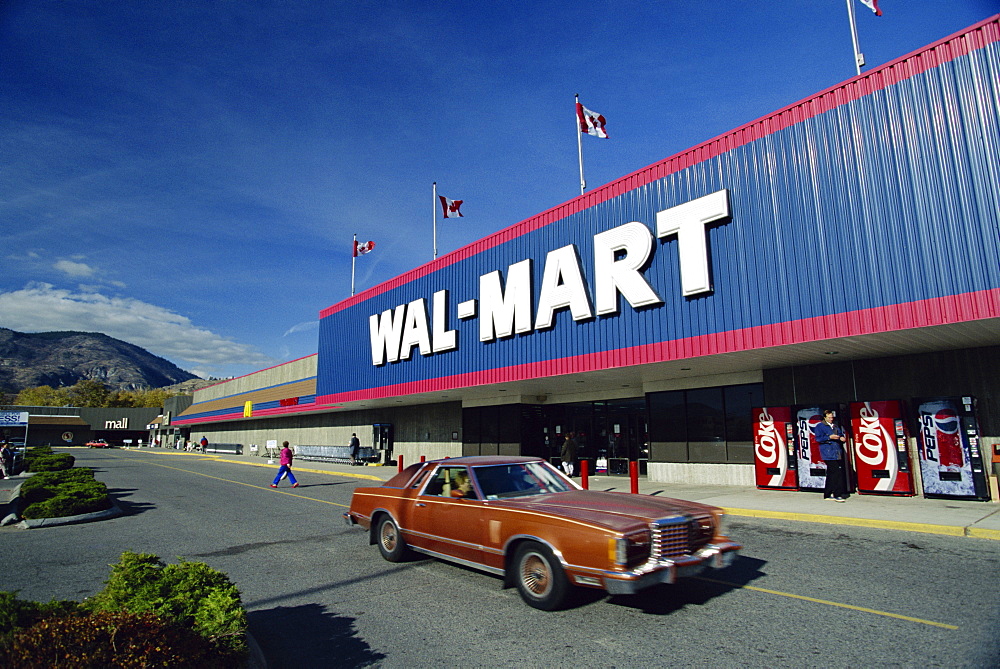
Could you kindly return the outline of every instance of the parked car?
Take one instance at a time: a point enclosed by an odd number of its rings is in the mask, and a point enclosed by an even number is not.
[[[113,448],[106,440],[102,439],[95,439],[97,440],[88,441],[86,445],[91,448]]]
[[[406,559],[411,550],[503,576],[507,585],[515,585],[524,601],[532,607],[549,611],[561,607],[573,586],[605,589],[609,594],[630,594],[656,584],[669,583],[711,567],[720,568],[731,563],[741,546],[722,534],[722,510],[712,506],[655,496],[585,490],[548,463],[538,458],[477,456],[438,460],[411,465],[379,487],[356,488],[346,518],[348,524],[369,530],[369,542],[378,546],[383,558],[394,563]]]

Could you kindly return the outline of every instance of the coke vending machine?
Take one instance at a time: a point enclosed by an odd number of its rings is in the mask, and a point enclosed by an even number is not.
[[[942,397],[913,400],[917,410],[919,452],[924,495],[928,497],[949,498],[986,501],[990,499],[986,472],[980,447],[978,423],[975,414],[975,397]]]
[[[825,486],[826,466],[821,456],[814,432],[815,427],[823,420],[821,407],[816,406],[795,407],[795,448],[797,464],[798,488],[802,490],[822,491]]]
[[[794,490],[798,487],[795,449],[794,426],[790,407],[752,408],[752,419],[754,435],[754,447],[756,486],[763,489],[785,489]]]
[[[880,494],[910,496],[915,494],[912,474],[907,453],[908,433],[904,420],[902,404],[896,400],[875,402],[853,402],[849,406],[852,439],[853,437],[857,485],[858,492],[862,494]]]

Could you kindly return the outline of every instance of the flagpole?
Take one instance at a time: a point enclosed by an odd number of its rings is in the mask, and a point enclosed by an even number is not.
[[[433,219],[433,259],[436,259],[438,254],[437,239],[436,212],[437,212],[438,200],[436,189],[436,182],[433,182],[433,194],[432,201],[433,209],[432,213]]]
[[[357,253],[357,238],[355,233],[353,237],[352,258],[351,288],[351,296],[354,296],[355,292],[355,265]]]
[[[854,0],[846,0],[851,30],[856,69],[857,74],[861,75],[861,68],[865,63],[863,54],[860,52],[855,17]]]
[[[579,120],[579,116],[577,114],[578,106],[575,106],[574,111],[576,118],[575,124],[578,147],[578,156],[580,176],[580,192],[582,196],[585,192],[586,184],[584,177],[584,172],[582,150],[582,133]],[[575,101],[576,105],[579,105],[579,97],[577,93],[575,96]]]

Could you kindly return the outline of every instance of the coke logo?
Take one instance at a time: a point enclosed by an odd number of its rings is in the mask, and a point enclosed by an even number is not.
[[[771,415],[765,409],[758,417],[758,424],[755,447],[756,453],[759,461],[764,464],[771,464],[777,462],[780,449],[783,448],[780,437],[774,425],[774,421]]]
[[[887,460],[889,451],[892,447],[892,440],[891,436],[881,423],[879,413],[867,403],[859,412],[860,424],[858,429],[860,437],[856,443],[855,451],[858,459],[873,467],[881,466]]]
[[[956,412],[951,409],[945,408],[936,412],[933,417],[934,424],[937,430],[945,434],[953,435],[959,433],[959,420]]]

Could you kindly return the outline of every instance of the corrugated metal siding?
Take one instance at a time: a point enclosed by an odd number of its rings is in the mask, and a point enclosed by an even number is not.
[[[226,380],[198,390],[194,394],[194,403],[200,403],[232,396],[299,380],[314,377],[317,372],[317,355],[313,354],[239,377]]]
[[[1000,316],[1000,197],[998,105],[998,22],[996,17],[964,32],[594,191],[322,311],[317,392],[323,401],[377,397],[627,365],[966,320]],[[714,293],[694,299],[681,298],[676,238],[656,242],[646,278],[666,302],[661,307],[633,310],[625,301],[618,315],[574,323],[566,309],[556,313],[555,327],[481,345],[478,339],[478,319],[455,320],[455,304],[478,297],[479,276],[532,257],[536,304],[547,251],[575,243],[587,285],[593,291],[593,234],[636,220],[655,230],[656,212],[725,188],[730,192],[731,221],[708,228]],[[459,350],[423,357],[415,349],[410,360],[374,367],[371,362],[367,317],[419,298],[428,300],[439,290],[449,289],[449,328],[459,330]]]

